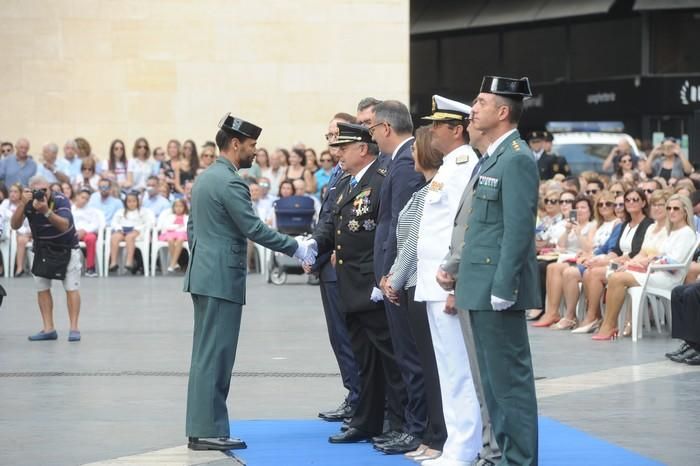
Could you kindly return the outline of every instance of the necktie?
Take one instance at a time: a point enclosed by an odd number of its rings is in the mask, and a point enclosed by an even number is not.
[[[350,181],[350,188],[351,190],[355,188],[357,186],[358,182],[358,180],[353,176]]]
[[[485,154],[480,158],[478,162],[474,168],[472,173],[470,179],[469,183],[479,174],[481,167],[486,160],[487,160],[489,156]]]
[[[337,164],[333,169],[328,183],[329,187],[330,187],[334,186],[342,174],[342,171],[339,164]]]

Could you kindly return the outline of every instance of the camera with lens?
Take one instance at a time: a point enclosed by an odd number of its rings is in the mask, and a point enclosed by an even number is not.
[[[45,199],[46,195],[46,189],[37,189],[32,191],[33,200],[42,201]]]

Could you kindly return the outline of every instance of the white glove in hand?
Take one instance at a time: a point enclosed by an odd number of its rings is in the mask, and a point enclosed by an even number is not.
[[[378,288],[374,287],[371,294],[370,299],[374,302],[378,302],[383,300],[383,295],[382,291]]]
[[[297,241],[298,247],[293,256],[301,261],[304,265],[312,265],[315,263],[315,259],[317,255],[317,244],[315,240],[311,239],[305,239],[301,236],[298,236],[294,239]]]
[[[501,311],[507,309],[515,304],[515,302],[502,299],[497,297],[493,295],[491,295],[491,303],[493,310],[497,311]]]

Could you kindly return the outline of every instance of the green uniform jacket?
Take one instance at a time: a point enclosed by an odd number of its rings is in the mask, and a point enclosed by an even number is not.
[[[268,248],[291,256],[297,250],[297,243],[292,237],[278,233],[265,225],[254,212],[251,202],[249,188],[239,175],[234,165],[221,156],[214,164],[198,176],[192,190],[191,210],[188,222],[188,237],[190,252],[188,268],[185,276],[184,291],[200,295],[218,298],[245,305],[245,293],[247,269],[247,238]]]
[[[468,310],[491,310],[491,295],[514,302],[511,310],[520,310],[540,307],[539,282],[534,238],[538,196],[538,167],[528,146],[516,131],[501,143],[483,165],[475,185],[470,214],[468,216],[456,287],[456,300],[458,308]]]

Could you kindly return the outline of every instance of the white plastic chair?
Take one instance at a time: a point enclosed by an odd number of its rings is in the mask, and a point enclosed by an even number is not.
[[[142,209],[146,216],[146,222],[142,230],[135,243],[135,248],[140,251],[143,260],[144,272],[144,276],[147,277],[150,275],[150,254],[151,232],[155,223],[155,217],[152,211],[143,207]],[[110,238],[105,238],[104,256],[105,257],[103,270],[104,276],[108,276],[109,270],[109,259],[111,252],[111,235],[112,229],[109,227],[105,229],[110,233]],[[120,270],[124,261],[124,256],[126,253],[126,242],[122,240],[119,244],[119,248],[123,251],[119,256]]]
[[[163,221],[168,217],[171,212],[169,209],[162,212],[158,218],[157,226],[152,230],[151,251],[150,265],[151,267],[151,275],[156,276],[156,266],[157,260],[160,256],[161,271],[163,276],[165,275],[166,265],[170,259],[168,256],[167,249],[168,243],[164,241],[160,241],[158,238],[160,234],[166,226]],[[187,240],[183,244],[183,248],[189,252],[189,246]]]
[[[694,254],[700,243],[700,239],[697,239],[694,246],[686,257],[684,261],[677,264],[652,264],[648,267],[647,272],[641,286],[628,288],[624,306],[631,305],[632,319],[632,342],[642,338],[642,323],[639,315],[648,308],[644,305],[649,301],[657,329],[660,333],[662,323],[667,320],[670,322],[670,303],[672,288],[683,283]],[[676,271],[675,283],[667,288],[656,288],[648,285],[649,275],[656,271]],[[650,326],[647,312],[643,313],[648,326]]]

